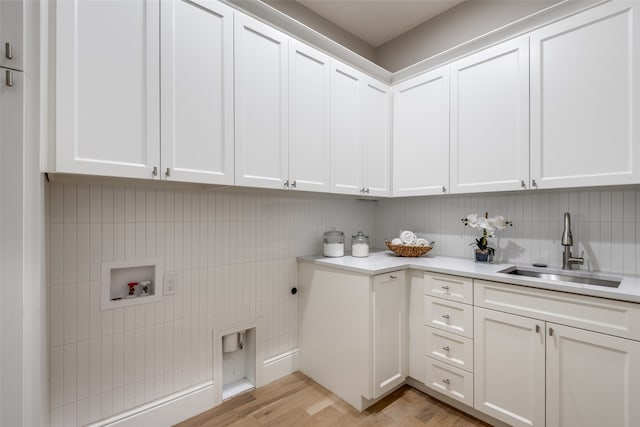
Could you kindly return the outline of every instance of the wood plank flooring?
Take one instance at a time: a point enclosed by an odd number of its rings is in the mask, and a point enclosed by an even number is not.
[[[339,398],[301,373],[295,373],[266,386],[237,396],[208,411],[177,425],[181,427],[257,426],[396,426],[461,427],[484,426],[488,425],[408,386],[404,386],[361,413],[357,411]]]

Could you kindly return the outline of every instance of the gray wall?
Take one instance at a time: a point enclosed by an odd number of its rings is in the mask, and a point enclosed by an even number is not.
[[[378,47],[376,51],[376,63],[382,67],[392,72],[400,70],[427,58],[447,50],[467,41],[546,8],[560,1],[558,0],[527,0],[517,1],[495,0],[468,0],[419,26]]]

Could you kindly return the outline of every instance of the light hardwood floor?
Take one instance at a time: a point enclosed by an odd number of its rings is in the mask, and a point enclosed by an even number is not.
[[[458,427],[484,426],[488,425],[408,386],[403,386],[368,409],[360,413],[333,394],[301,373],[294,373],[275,382],[250,392],[235,397],[208,411],[177,425],[181,427],[258,426],[401,426]]]

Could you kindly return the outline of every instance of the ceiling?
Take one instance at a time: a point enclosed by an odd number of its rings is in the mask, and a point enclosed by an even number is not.
[[[288,0],[293,1],[307,8],[374,47],[377,47],[398,36],[441,13],[463,2],[465,0]]]

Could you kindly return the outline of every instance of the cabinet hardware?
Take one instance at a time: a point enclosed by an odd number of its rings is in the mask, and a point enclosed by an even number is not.
[[[12,59],[14,58],[13,53],[13,48],[12,43],[8,42],[5,42],[5,58],[8,59]]]
[[[450,319],[450,317],[447,313],[447,315],[442,315],[442,317],[448,320]]]
[[[171,176],[170,173],[170,168],[167,168],[165,172],[166,177],[170,177]]]
[[[286,180],[283,185],[284,185],[284,187],[288,188],[289,186],[289,180]]]
[[[524,180],[521,180],[521,186],[522,188],[526,188],[526,184]]]
[[[447,347],[442,347],[442,350],[446,351],[448,354],[450,351],[450,347],[446,346]]]
[[[152,176],[154,176],[154,177],[158,175],[158,170],[157,166],[154,166],[152,170]]]
[[[536,187],[537,189],[537,183],[535,179],[532,179],[532,187]]]
[[[370,193],[370,189],[368,187],[364,189],[364,193],[368,194]]]
[[[553,328],[549,328],[549,336],[553,336],[554,331]]]
[[[6,86],[12,87],[13,86],[14,86],[13,76],[13,72],[10,70],[6,70],[5,75],[5,80]]]
[[[444,379],[441,381],[445,384],[450,385],[450,380],[448,379]]]
[[[444,186],[442,186],[442,192],[445,193],[446,193],[446,187]]]
[[[360,189],[359,192],[362,194],[364,194],[364,187]]]
[[[535,326],[536,333],[539,333],[540,331],[540,326],[538,325]]]
[[[394,280],[398,278],[398,276],[390,275],[390,279],[393,279]]]
[[[448,285],[445,285],[440,288],[444,289],[442,290],[449,291],[449,289],[450,289]]]
[[[291,185],[292,188],[296,188],[297,184],[296,180],[294,180]]]

